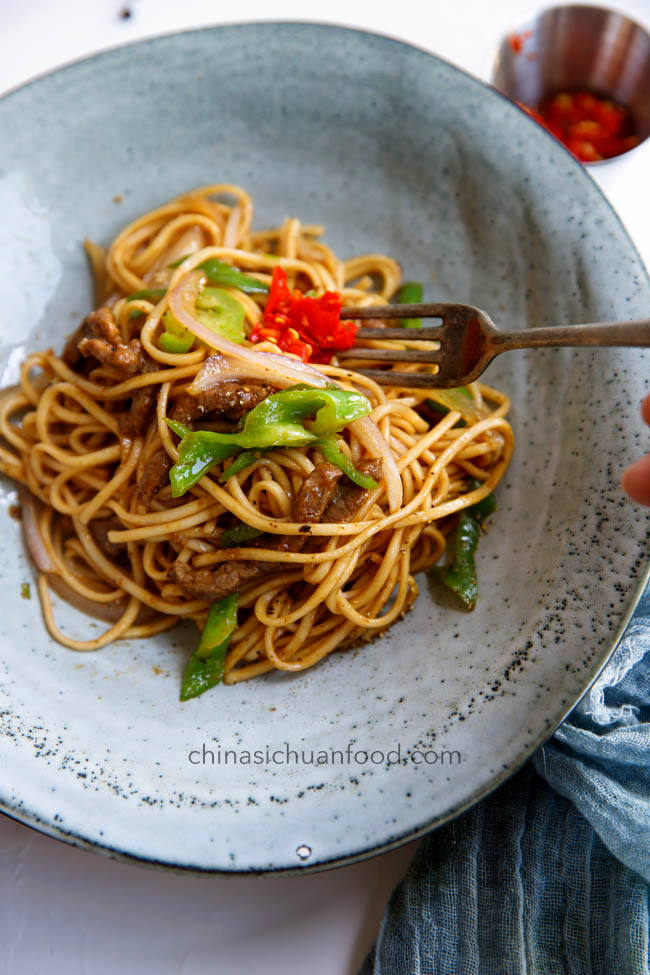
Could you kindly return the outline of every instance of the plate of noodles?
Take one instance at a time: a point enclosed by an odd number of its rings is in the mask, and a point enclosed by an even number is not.
[[[476,303],[505,328],[643,316],[650,292],[644,267],[614,213],[579,164],[520,110],[477,81],[431,55],[388,38],[325,25],[264,23],[209,29],[138,43],[68,66],[12,93],[0,102],[0,119],[14,137],[0,147],[3,214],[0,430],[2,583],[6,609],[0,622],[1,808],[19,820],[78,845],[138,861],[200,871],[304,870],[343,864],[402,843],[465,810],[510,774],[543,742],[589,686],[615,646],[644,585],[648,519],[621,496],[617,479],[638,446],[634,417],[646,380],[648,358],[638,350],[534,350],[505,357],[467,389],[430,390],[380,383],[340,351],[363,341],[363,322],[340,318],[341,306],[371,308],[380,328],[382,304],[419,298]],[[418,348],[417,321],[404,319],[404,341]],[[365,339],[366,344],[400,349],[401,342]]]

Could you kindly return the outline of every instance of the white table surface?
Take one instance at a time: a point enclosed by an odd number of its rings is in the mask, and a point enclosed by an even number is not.
[[[358,865],[316,875],[289,878],[191,877],[127,865],[72,848],[0,815],[0,975],[192,975],[223,972],[232,975],[303,975],[353,975],[374,939],[388,897],[413,855],[414,844]],[[6,0],[0,0],[0,94],[70,60],[141,38],[198,26],[255,20],[318,20],[370,29],[409,41],[445,57],[481,78],[489,78],[494,52],[503,33],[520,25],[544,5],[518,0],[411,0],[382,4],[376,0],[332,0],[327,4],[306,5],[295,0],[242,0],[225,8],[211,0]],[[590,170],[619,213],[645,261],[650,266],[650,142],[629,157]],[[623,0],[614,6],[650,28],[650,0]]]

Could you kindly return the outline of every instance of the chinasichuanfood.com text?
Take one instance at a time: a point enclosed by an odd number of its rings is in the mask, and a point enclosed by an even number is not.
[[[457,750],[414,748],[402,749],[400,744],[387,751],[362,747],[350,742],[345,749],[326,748],[318,749],[293,748],[286,742],[280,747],[267,745],[259,749],[250,750],[243,748],[222,748],[217,745],[204,745],[188,752],[189,763],[196,765],[321,765],[402,765],[406,764],[421,765],[460,765],[462,761],[461,753]]]

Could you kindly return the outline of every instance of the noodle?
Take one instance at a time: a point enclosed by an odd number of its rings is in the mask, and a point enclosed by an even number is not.
[[[32,509],[26,536],[39,572],[38,588],[47,628],[56,641],[76,651],[94,651],[119,638],[152,636],[187,618],[204,627],[211,600],[188,595],[179,568],[196,579],[230,564],[232,571],[261,564],[266,574],[246,577],[239,588],[237,624],[225,658],[223,681],[230,685],[274,670],[299,671],[312,666],[336,649],[348,648],[383,631],[410,609],[418,590],[414,574],[440,561],[459,513],[487,497],[505,473],[514,446],[506,395],[481,383],[470,386],[472,411],[432,412],[427,390],[382,386],[354,371],[354,360],[317,365],[317,374],[297,360],[258,355],[274,351],[270,343],[216,344],[233,376],[254,381],[257,361],[270,363],[256,378],[281,390],[299,382],[363,393],[372,412],[337,432],[340,448],[355,468],[381,455],[382,473],[375,488],[358,489],[348,517],[331,522],[324,515],[307,524],[291,519],[303,485],[325,459],[318,446],[271,447],[228,479],[219,480],[229,461],[219,465],[175,499],[167,472],[179,455],[179,442],[166,421],[202,380],[209,349],[199,341],[191,351],[162,351],[159,338],[171,306],[183,326],[189,281],[198,293],[201,263],[214,257],[269,286],[274,267],[284,268],[289,285],[306,292],[338,291],[346,305],[377,306],[377,318],[402,281],[398,263],[378,253],[342,260],[319,239],[322,229],[290,219],[275,228],[252,232],[253,200],[240,187],[224,184],[194,189],[134,221],[117,236],[107,252],[86,242],[95,270],[99,302],[109,309],[119,338],[105,357],[47,350],[26,357],[18,385],[0,396],[0,470],[26,487]],[[100,637],[79,641],[56,627],[50,590],[111,624]],[[240,304],[247,336],[262,319],[266,296],[224,284],[224,290]],[[236,520],[264,534],[237,547],[221,548],[220,537]],[[223,414],[208,412],[197,428],[227,432],[235,426]],[[141,348],[146,367],[134,369],[126,358],[130,346]],[[140,406],[147,422],[128,426]],[[147,488],[159,468],[166,477]],[[375,341],[372,346],[394,348],[398,343]]]

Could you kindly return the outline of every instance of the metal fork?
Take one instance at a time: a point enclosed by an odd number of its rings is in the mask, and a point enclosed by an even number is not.
[[[353,348],[336,352],[339,359],[367,360],[376,362],[413,363],[433,365],[437,367],[436,373],[390,371],[378,369],[355,369],[381,383],[395,386],[429,388],[450,388],[464,385],[478,378],[493,358],[504,351],[527,348],[569,346],[608,347],[617,346],[650,347],[650,320],[585,324],[503,331],[497,329],[487,314],[475,306],[453,303],[418,303],[357,308],[343,307],[340,318],[358,320],[373,319],[440,318],[443,324],[416,329],[360,327]],[[441,346],[436,349],[382,349],[362,347],[358,343],[369,340],[396,340],[407,343],[438,342]]]

